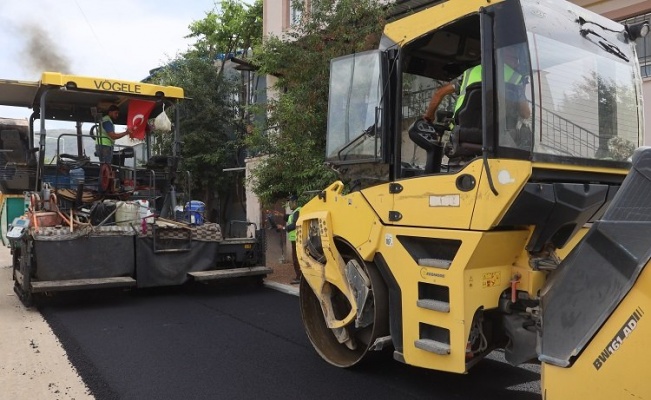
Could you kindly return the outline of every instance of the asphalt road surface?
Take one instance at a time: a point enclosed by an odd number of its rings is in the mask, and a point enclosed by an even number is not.
[[[99,291],[61,293],[41,304],[40,310],[67,352],[70,360],[97,399],[330,399],[507,399],[540,400],[538,366],[514,368],[499,360],[499,354],[476,365],[468,375],[456,375],[411,367],[392,360],[390,353],[382,353],[359,368],[344,370],[329,365],[315,353],[301,325],[298,297],[255,285],[223,283],[215,286],[190,286],[129,292]]]

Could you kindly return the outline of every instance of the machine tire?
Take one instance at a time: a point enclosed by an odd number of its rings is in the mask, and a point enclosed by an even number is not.
[[[346,263],[354,258],[364,269],[371,283],[371,287],[373,306],[373,323],[365,328],[356,328],[354,321],[346,327],[356,343],[356,347],[352,349],[337,340],[333,332],[328,328],[318,299],[314,292],[305,279],[301,280],[299,293],[301,314],[305,330],[310,341],[317,352],[324,360],[333,365],[342,368],[349,368],[357,365],[367,357],[369,351],[377,338],[389,335],[388,295],[387,288],[379,272],[373,263],[365,262],[352,249],[346,245],[346,250],[340,246],[340,252]],[[350,304],[343,294],[333,287],[334,295],[333,305],[339,318],[347,314],[350,309]]]
[[[99,178],[99,187],[102,192],[111,192],[114,177],[113,176],[113,172],[111,166],[107,164],[103,163],[100,165]]]
[[[17,262],[13,266],[14,291],[24,305],[29,308],[35,306],[34,296],[31,290],[31,263],[33,262],[32,255],[32,248],[33,242],[27,240],[23,242],[23,246],[21,249],[20,256],[14,258],[14,262]],[[22,284],[15,279],[15,270],[18,270],[23,276]]]

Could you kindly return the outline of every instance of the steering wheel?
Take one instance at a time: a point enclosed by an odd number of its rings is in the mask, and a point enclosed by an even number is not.
[[[434,148],[441,145],[440,141],[441,137],[435,126],[424,119],[417,119],[408,130],[409,136],[415,144],[427,151],[434,150]]]

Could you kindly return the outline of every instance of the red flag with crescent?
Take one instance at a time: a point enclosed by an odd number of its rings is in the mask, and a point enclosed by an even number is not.
[[[151,112],[155,105],[154,101],[132,99],[129,103],[128,110],[127,126],[132,132],[129,136],[133,139],[144,140],[146,132],[147,121]]]

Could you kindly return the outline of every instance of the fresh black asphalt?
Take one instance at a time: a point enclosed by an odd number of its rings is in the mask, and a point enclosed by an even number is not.
[[[456,375],[411,367],[393,360],[390,353],[381,353],[359,368],[344,370],[329,365],[316,354],[303,331],[297,297],[254,285],[238,283],[203,286],[193,286],[125,292],[111,290],[61,293],[40,303],[39,309],[61,342],[70,359],[96,399],[337,399],[503,399],[540,400],[538,375],[534,369],[515,368],[496,360],[484,360],[466,375]]]

